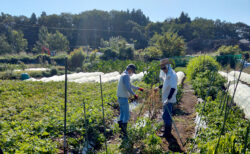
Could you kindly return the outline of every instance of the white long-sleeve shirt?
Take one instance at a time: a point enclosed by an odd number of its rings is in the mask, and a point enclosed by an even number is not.
[[[176,74],[174,70],[173,71],[171,67],[169,67],[169,69],[167,73],[165,78],[164,79],[162,91],[162,102],[164,103],[168,98],[171,88],[174,88],[175,90],[174,94],[173,94],[171,99],[168,100],[169,103],[176,103],[177,99],[176,101],[177,89],[177,85],[178,79]]]

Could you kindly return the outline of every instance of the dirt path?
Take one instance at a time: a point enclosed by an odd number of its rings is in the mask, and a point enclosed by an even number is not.
[[[189,139],[187,138],[192,138],[194,134],[195,130],[195,125],[194,121],[196,114],[195,109],[195,105],[197,101],[197,97],[195,96],[191,86],[190,83],[184,83],[183,88],[183,94],[181,100],[174,108],[173,113],[173,117],[177,128],[180,134],[183,144]],[[175,130],[174,126],[172,127],[172,131],[173,137],[171,138],[164,138],[163,141],[162,146],[165,151],[169,151],[170,150],[176,152],[186,152],[186,150],[185,146],[183,147],[181,143]],[[160,134],[160,131],[157,133]]]

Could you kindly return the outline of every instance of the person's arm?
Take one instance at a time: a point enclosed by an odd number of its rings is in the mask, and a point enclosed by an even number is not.
[[[131,84],[131,88],[134,90],[138,90],[140,88],[138,87],[137,87]]]
[[[168,100],[172,98],[173,95],[176,90],[177,86],[177,76],[171,76],[170,84],[171,90],[170,88],[170,92],[168,96]]]
[[[171,88],[170,91],[169,96],[168,94],[168,99],[169,101],[172,97],[176,89],[175,88]]]
[[[131,95],[135,95],[135,94],[131,88],[132,88],[132,87],[130,83],[130,79],[128,75],[124,75],[123,77],[123,81],[125,85],[126,88]]]

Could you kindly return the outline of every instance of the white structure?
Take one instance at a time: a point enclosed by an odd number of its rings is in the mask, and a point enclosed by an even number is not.
[[[234,102],[244,111],[245,115],[246,118],[250,120],[250,87],[240,82],[239,81],[238,85],[234,98]],[[223,77],[227,78],[228,82],[231,81],[231,83],[229,87],[229,93],[231,96],[233,95],[236,83],[238,77],[234,78],[234,76],[230,75],[230,73],[228,74],[224,72],[219,72]]]

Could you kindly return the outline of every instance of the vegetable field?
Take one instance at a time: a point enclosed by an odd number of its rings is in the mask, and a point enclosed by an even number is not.
[[[64,82],[51,82],[47,83],[39,82],[35,82],[1,81],[0,84],[0,103],[1,101],[0,114],[1,119],[0,128],[0,146],[3,147],[6,152],[15,153],[25,153],[44,152],[55,153],[60,152],[59,149],[62,149],[63,122],[64,100]],[[83,135],[87,132],[84,128],[85,121],[84,120],[83,103],[86,102],[86,113],[88,125],[89,136],[96,144],[96,146],[100,146],[104,140],[102,133],[102,118],[100,95],[99,84],[92,83],[84,84],[69,83],[68,88],[68,98],[67,127],[68,143],[70,149],[78,149],[81,147],[78,147],[83,140]],[[117,106],[116,101],[116,83],[110,83],[108,84],[104,84],[104,101],[109,103],[105,103],[105,114],[108,124],[110,124],[115,114],[112,109]]]
[[[244,109],[242,106],[237,106],[240,100],[237,91],[235,97],[233,95],[235,85],[229,86],[226,79],[218,72],[221,68],[214,58],[207,56],[199,56],[191,59],[186,67],[178,68],[184,72],[177,72],[178,80],[178,92],[177,97],[178,103],[174,110],[173,119],[177,127],[172,129],[172,131],[175,141],[174,145],[170,139],[164,139],[159,137],[160,129],[164,126],[161,118],[162,112],[162,106],[160,93],[155,93],[153,88],[159,85],[159,67],[157,62],[150,63],[147,67],[146,72],[137,74],[131,77],[134,85],[145,88],[144,92],[136,92],[139,96],[139,101],[130,103],[131,113],[131,117],[128,127],[128,140],[123,140],[119,138],[120,131],[118,127],[117,120],[119,113],[119,107],[116,94],[117,84],[120,74],[119,72],[109,72],[75,73],[68,75],[69,79],[67,91],[68,100],[67,103],[66,149],[68,152],[77,153],[87,152],[92,153],[106,153],[105,142],[107,139],[107,153],[162,153],[169,152],[192,153],[249,153],[250,142],[249,139],[249,120],[245,118]],[[64,75],[26,81],[6,80],[0,80],[0,146],[5,153],[63,153],[64,143],[64,100],[65,102]],[[104,105],[105,127],[103,123],[102,101],[101,98],[100,83],[98,81],[98,75],[103,75],[103,89]],[[195,100],[198,96],[200,101],[196,104]],[[247,78],[241,78],[245,84]],[[237,89],[240,91],[242,82]],[[116,66],[121,68],[126,65]],[[140,69],[145,69],[143,64]],[[116,63],[108,62],[110,65]],[[185,87],[183,90],[183,79]]]

